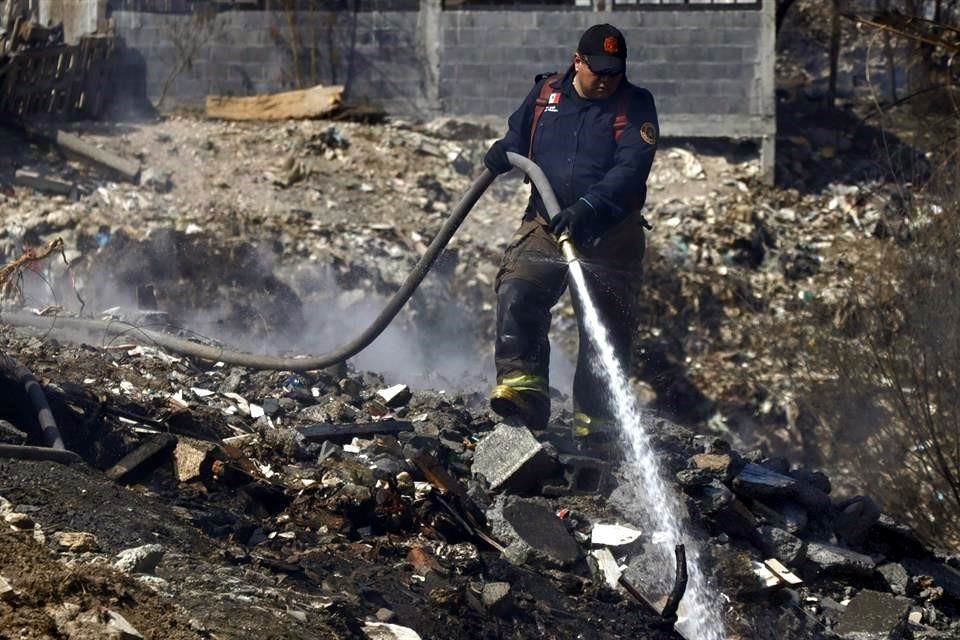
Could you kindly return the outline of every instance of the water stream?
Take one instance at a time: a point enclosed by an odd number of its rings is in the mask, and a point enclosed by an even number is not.
[[[706,579],[701,569],[696,541],[685,536],[679,515],[685,513],[685,506],[662,476],[656,454],[651,445],[649,417],[641,410],[631,389],[628,380],[617,359],[590,295],[580,263],[572,260],[569,264],[572,285],[581,307],[581,320],[602,361],[599,371],[606,379],[609,392],[613,400],[621,436],[626,445],[625,475],[635,485],[626,489],[636,502],[632,507],[645,516],[653,530],[667,539],[654,546],[656,575],[650,581],[665,586],[664,592],[670,591],[675,574],[674,545],[685,544],[688,568],[688,584],[678,612],[677,630],[688,640],[724,640],[725,636],[718,598],[709,593]]]

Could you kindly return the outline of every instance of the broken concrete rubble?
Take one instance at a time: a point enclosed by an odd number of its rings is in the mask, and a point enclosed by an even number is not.
[[[582,557],[582,550],[549,505],[543,502],[509,496],[500,496],[496,501],[492,510],[487,513],[493,535],[506,543],[505,557],[518,564],[529,564],[563,568],[570,566]]]
[[[845,640],[890,640],[901,637],[911,603],[910,599],[869,590],[864,590],[852,598],[841,615],[839,623],[832,631]]]
[[[521,492],[532,489],[548,477],[555,466],[554,461],[544,447],[526,427],[500,423],[477,444],[472,466],[474,475],[483,478],[493,490],[505,488]]]

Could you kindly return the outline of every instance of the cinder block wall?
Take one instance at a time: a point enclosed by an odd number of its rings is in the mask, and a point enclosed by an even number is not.
[[[146,66],[146,93],[156,99],[174,68],[183,63],[183,45],[203,39],[192,62],[168,85],[166,105],[201,105],[207,94],[244,95],[295,88],[298,68],[302,83],[344,84],[348,101],[377,103],[393,113],[408,115],[467,114],[507,115],[526,94],[536,73],[566,69],[580,33],[591,24],[610,21],[624,31],[629,47],[628,76],[633,81],[652,90],[657,100],[664,135],[690,137],[743,137],[763,140],[764,170],[772,168],[774,121],[774,0],[744,6],[699,4],[689,9],[647,5],[602,12],[576,7],[499,7],[495,9],[442,9],[441,0],[359,0],[343,4],[350,9],[310,11],[330,0],[281,0],[296,11],[277,10],[276,0],[251,0],[228,10],[192,0],[108,0],[108,13],[129,47],[129,64]],[[290,44],[295,33],[299,65],[295,65]],[[212,16],[198,27],[197,11]]]
[[[164,106],[201,106],[207,95],[248,95],[285,90],[315,84],[343,84],[351,101],[371,101],[395,113],[407,114],[436,111],[436,91],[430,92],[422,58],[424,36],[418,1],[410,0],[377,3],[396,9],[341,11],[278,10],[253,8],[205,13],[203,5],[175,0],[112,0],[110,15],[126,44],[125,62],[131,73],[145,65],[147,95],[155,100],[161,94],[164,84],[168,84]],[[184,47],[197,48],[188,66],[174,76],[173,71],[185,61]]]
[[[663,115],[664,132],[696,136],[703,125],[696,123],[707,115],[726,122],[710,135],[758,135],[765,132],[761,122],[773,108],[773,44],[764,37],[765,13],[761,8],[731,9],[729,5],[715,9],[675,10],[635,8],[603,13],[571,9],[543,11],[445,11],[442,15],[442,52],[440,58],[440,98],[444,112],[507,114],[527,92],[536,73],[564,70],[568,67],[580,33],[594,23],[607,21],[622,29],[628,44],[628,78],[653,92]]]

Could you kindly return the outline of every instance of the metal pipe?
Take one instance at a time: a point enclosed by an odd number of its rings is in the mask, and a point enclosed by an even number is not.
[[[0,370],[6,371],[22,385],[25,393],[33,407],[37,420],[45,441],[51,448],[59,450],[66,450],[57,424],[49,405],[43,388],[31,372],[14,358],[8,355],[0,353]]]
[[[12,325],[33,326],[49,332],[64,329],[80,330],[140,338],[171,351],[210,361],[259,369],[306,371],[322,369],[346,360],[370,345],[389,324],[412,295],[470,211],[496,177],[485,168],[454,209],[417,264],[371,325],[356,338],[338,349],[325,354],[296,357],[261,355],[200,344],[161,332],[132,326],[126,323],[64,316],[39,316],[23,313],[4,313],[0,319]],[[512,165],[524,171],[537,190],[549,215],[553,217],[560,209],[556,197],[546,177],[538,166],[526,157],[508,151],[507,156]]]

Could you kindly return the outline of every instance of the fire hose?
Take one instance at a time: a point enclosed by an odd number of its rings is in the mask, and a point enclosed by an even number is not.
[[[485,168],[456,206],[417,264],[369,327],[353,340],[339,348],[326,354],[289,357],[262,355],[201,344],[160,331],[131,326],[126,322],[72,317],[60,315],[42,316],[19,312],[5,312],[0,319],[12,325],[37,327],[51,332],[59,330],[76,330],[137,337],[173,352],[210,361],[258,369],[272,369],[298,372],[322,369],[344,361],[366,348],[382,333],[413,294],[470,211],[495,178],[493,173]],[[508,151],[507,155],[512,165],[524,171],[538,191],[549,216],[555,215],[561,209],[546,176],[534,162],[523,156]],[[568,252],[572,251],[572,242],[563,241],[564,253],[570,260]]]

